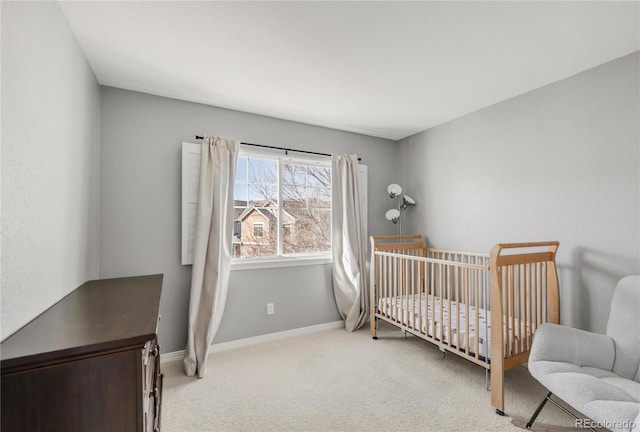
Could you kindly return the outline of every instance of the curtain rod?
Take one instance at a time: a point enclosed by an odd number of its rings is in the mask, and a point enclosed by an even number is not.
[[[251,146],[272,149],[285,151],[285,154],[288,154],[289,151],[294,152],[324,156],[330,157],[333,155],[326,153],[317,152],[302,150],[294,149],[274,146],[259,144],[249,143],[245,142],[241,142],[241,145]],[[204,139],[203,136],[196,135],[195,139]],[[358,161],[361,161],[361,158],[358,158]]]

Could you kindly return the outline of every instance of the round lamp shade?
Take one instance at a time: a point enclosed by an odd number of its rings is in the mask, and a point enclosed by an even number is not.
[[[410,206],[414,205],[416,204],[415,200],[411,197],[407,195],[404,195],[403,198],[401,206],[400,205],[400,210],[404,211],[405,210]]]
[[[396,184],[390,184],[387,189],[388,192],[391,198],[393,198],[401,194],[402,192],[402,188],[400,185]]]
[[[397,209],[391,209],[386,212],[385,217],[388,220],[394,222],[392,223],[397,223],[398,220],[400,216],[400,211]]]

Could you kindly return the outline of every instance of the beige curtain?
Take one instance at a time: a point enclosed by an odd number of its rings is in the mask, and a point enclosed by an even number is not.
[[[209,349],[221,322],[226,301],[231,257],[233,222],[233,195],[236,164],[240,141],[228,140],[217,137],[205,136],[202,145],[197,214],[195,233],[188,329],[188,338],[184,361],[184,372],[190,376],[204,377],[206,373],[206,362]]]
[[[368,292],[366,284],[365,250],[363,240],[358,182],[358,160],[356,155],[333,155],[332,160],[332,192],[333,198],[332,221],[333,286],[337,306],[342,317],[347,331],[353,331],[361,327],[366,323],[368,315]]]

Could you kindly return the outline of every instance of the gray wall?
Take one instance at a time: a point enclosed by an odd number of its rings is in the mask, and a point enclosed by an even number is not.
[[[385,185],[395,180],[395,146],[393,141],[359,135],[118,89],[102,87],[100,277],[115,277],[139,274],[164,273],[165,277],[161,309],[160,339],[165,353],[185,349],[191,267],[180,265],[181,142],[194,142],[196,134],[211,133],[244,141],[331,153],[357,153],[369,167],[369,230],[376,233],[393,231],[393,227],[383,219],[388,203]],[[333,296],[330,264],[290,268],[232,271],[226,310],[215,343],[233,340],[340,320]],[[266,302],[275,302],[275,315],[266,316]]]
[[[561,242],[559,253],[562,322],[576,327],[597,331],[605,331],[610,300],[615,283],[621,276],[639,272],[640,248],[639,89],[639,57],[638,52],[434,128],[401,141],[399,164],[408,191],[416,197],[418,204],[405,219],[411,230],[425,234],[433,246],[488,252],[492,244],[500,242],[556,239]]]
[[[2,209],[1,308],[2,340],[14,332],[86,280],[96,278],[98,273],[97,242],[98,238],[99,126],[99,86],[56,2],[2,2],[2,110],[1,199]]]

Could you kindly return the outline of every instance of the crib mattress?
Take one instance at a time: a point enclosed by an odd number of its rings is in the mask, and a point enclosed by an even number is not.
[[[477,338],[479,357],[490,358],[491,336],[491,311],[473,306],[451,300],[442,300],[436,296],[428,296],[428,302],[425,293],[405,296],[384,298],[378,300],[379,311],[384,315],[398,321],[407,326],[445,343],[453,346],[465,352],[468,338],[469,352],[475,356]],[[531,334],[529,327],[524,321],[520,322],[520,329],[516,320],[515,324],[517,332],[525,327],[526,338],[531,339]],[[509,351],[513,344],[513,328],[509,322]],[[469,337],[465,336],[468,328]],[[416,312],[421,309],[421,313]]]

